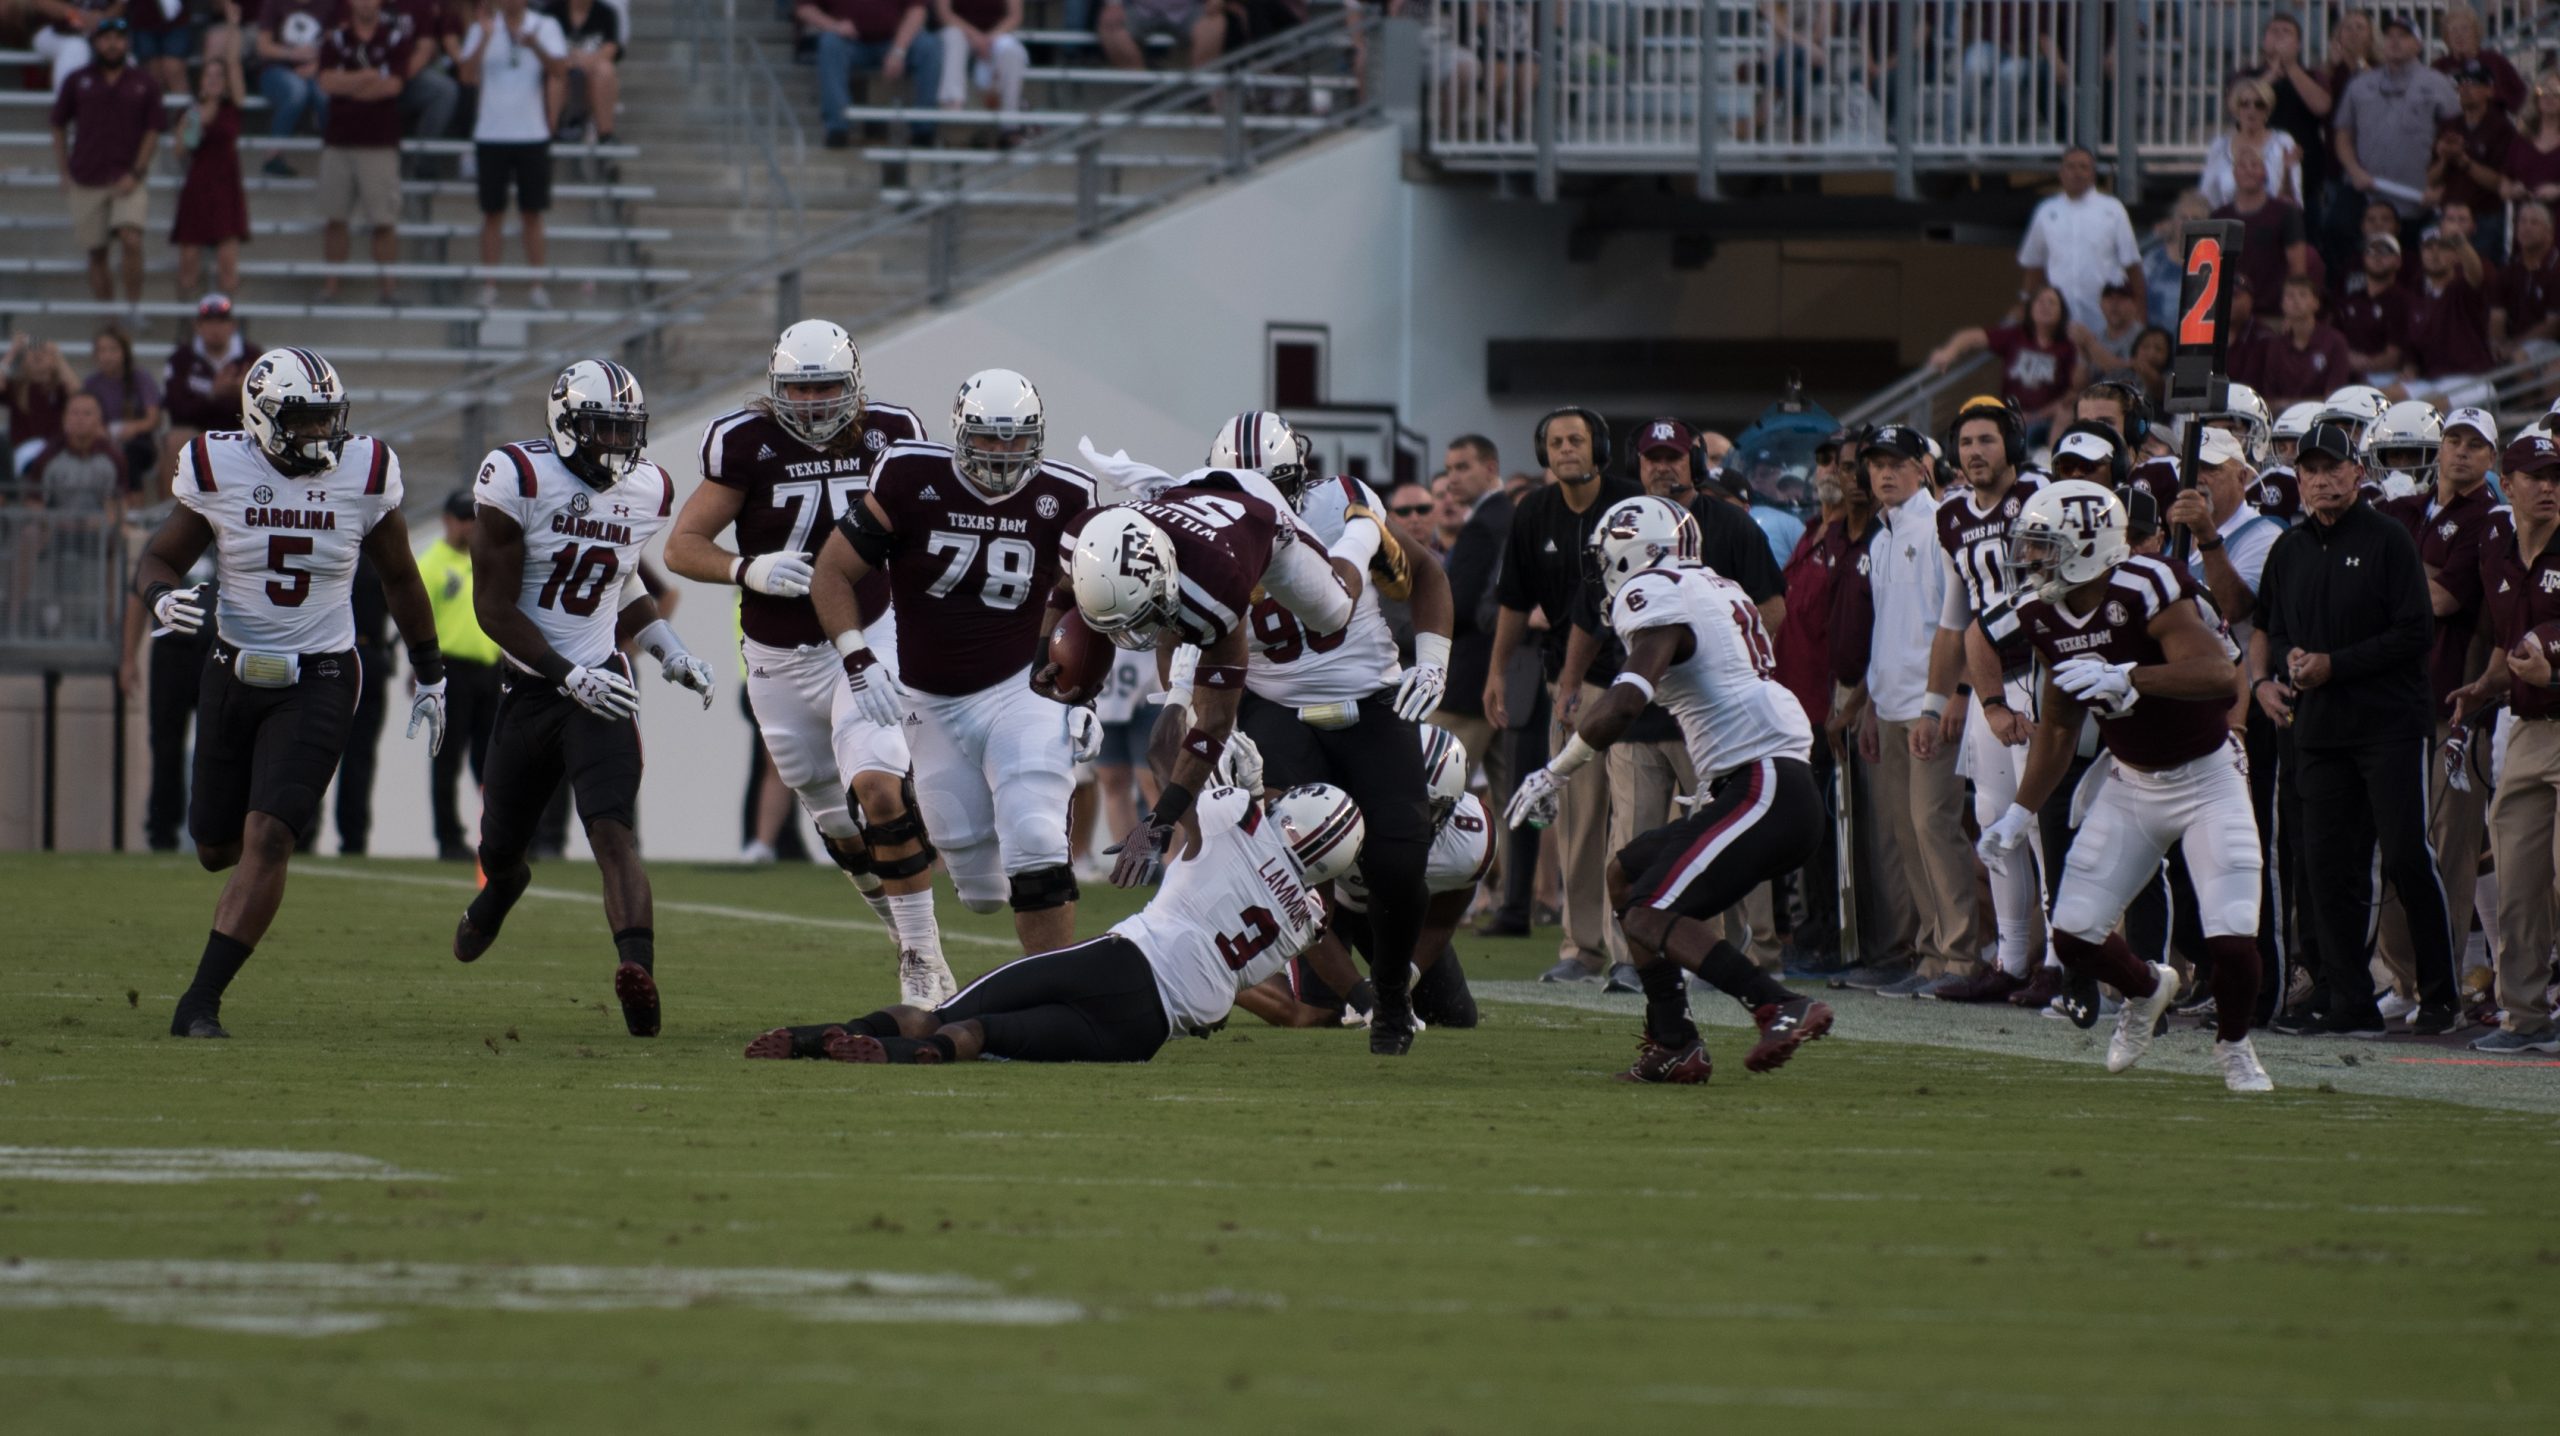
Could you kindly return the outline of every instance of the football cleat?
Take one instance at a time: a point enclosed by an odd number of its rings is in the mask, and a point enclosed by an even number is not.
[[[622,1006],[628,1032],[635,1037],[655,1037],[660,1031],[660,1011],[659,996],[650,970],[636,963],[624,962],[617,967],[613,980],[615,993]]]
[[[1757,1073],[1773,1072],[1787,1062],[1799,1046],[1827,1035],[1833,1024],[1834,1012],[1827,1004],[1799,996],[1783,1004],[1768,1004],[1755,1009],[1752,1015],[1762,1035],[1745,1059],[1745,1069]]]
[[[958,986],[945,961],[938,956],[931,956],[912,950],[902,950],[899,955],[900,1002],[904,1005],[930,1011],[957,994]]]
[[[2241,1093],[2271,1092],[2276,1088],[2260,1062],[2249,1039],[2245,1036],[2234,1042],[2215,1041],[2213,1051],[2222,1069],[2228,1090]]]
[[[878,1039],[867,1034],[838,1029],[826,1035],[821,1044],[824,1057],[835,1062],[862,1064],[885,1064],[889,1060],[885,1047]]]
[[[1372,1010],[1368,1033],[1369,1047],[1374,1056],[1403,1056],[1410,1052],[1419,1023],[1413,1017],[1408,992],[1399,991],[1391,993],[1379,993]]]
[[[496,934],[482,932],[473,925],[467,912],[457,924],[453,944],[453,955],[460,963],[473,963],[494,944]]]
[[[786,1060],[820,1055],[824,1042],[829,1038],[844,1031],[841,1027],[828,1026],[814,1029],[785,1027],[773,1029],[751,1041],[744,1052],[746,1059],[767,1060]]]
[[[2030,985],[2027,979],[2010,975],[1995,966],[1987,966],[1971,974],[1943,978],[1923,995],[1939,1001],[1961,1003],[1985,1003],[2006,1001]]]
[[[1687,1085],[1704,1085],[1711,1079],[1712,1060],[1701,1038],[1679,1047],[1666,1046],[1644,1033],[1638,1056],[1626,1071],[1617,1075],[1615,1080],[1624,1082]]]
[[[2086,1030],[2094,1027],[2102,1013],[2102,997],[2095,978],[2065,970],[2061,993],[2052,1001],[2053,1010],[2080,1029]]]
[[[2040,966],[2022,990],[2013,994],[2007,999],[2011,1004],[2030,1010],[2040,1011],[2049,1007],[2062,990],[2062,969],[2051,966]]]
[[[2142,998],[2127,997],[2119,1010],[2117,1026],[2109,1042],[2106,1063],[2108,1072],[2120,1073],[2130,1069],[2147,1053],[2164,1014],[2175,996],[2178,980],[2175,971],[2164,964],[2149,964],[2155,981],[2155,992]]]

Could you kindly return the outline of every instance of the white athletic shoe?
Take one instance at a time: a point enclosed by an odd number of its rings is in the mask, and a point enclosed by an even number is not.
[[[2385,1021],[2404,1020],[2414,1015],[2419,1010],[2419,1004],[2416,1000],[2394,992],[2381,998],[2378,1005],[2381,1015]]]
[[[2245,1037],[2235,1042],[2215,1041],[2213,1051],[2222,1068],[2228,1091],[2244,1093],[2269,1092],[2274,1091],[2274,1084],[2260,1062],[2249,1038]]]
[[[2119,1010],[2117,1025],[2109,1043],[2106,1064],[2108,1072],[2120,1073],[2136,1066],[2151,1045],[2158,1020],[2174,999],[2178,983],[2176,972],[2165,964],[2148,964],[2155,979],[2155,992],[2147,997],[2126,999]]]
[[[958,986],[945,961],[911,950],[903,950],[899,957],[900,1000],[903,1005],[928,1010],[935,1009],[957,993]]]

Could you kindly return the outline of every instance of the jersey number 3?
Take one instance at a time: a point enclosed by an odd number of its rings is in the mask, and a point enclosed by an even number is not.
[[[553,555],[551,572],[538,597],[539,607],[560,609],[581,618],[595,614],[604,593],[618,575],[618,555],[610,546],[583,547],[574,543],[565,545]]]
[[[1240,915],[1246,930],[1236,934],[1221,933],[1216,936],[1216,944],[1221,957],[1231,969],[1240,971],[1281,936],[1281,930],[1273,914],[1267,908],[1258,905],[1245,908]]]

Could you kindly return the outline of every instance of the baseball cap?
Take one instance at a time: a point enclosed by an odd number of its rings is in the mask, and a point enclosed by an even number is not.
[[[2354,460],[2357,446],[2354,431],[2346,424],[2324,420],[2314,424],[2304,435],[2297,446],[2296,457],[2297,468],[2305,460],[2316,455],[2342,462]]]
[[[2453,244],[2457,237],[2448,233],[2440,226],[2430,225],[2421,232],[2421,244]]]
[[[1685,453],[1693,446],[1693,434],[1689,427],[1679,420],[1670,418],[1656,418],[1643,425],[1636,447],[1638,454],[1649,453],[1664,449],[1672,449]]]
[[[2365,248],[2369,250],[2377,248],[2385,249],[2396,255],[2402,253],[2402,246],[2397,238],[2389,234],[2374,234],[2365,240]]]
[[[2407,13],[2396,11],[2385,11],[2377,19],[2376,28],[2378,33],[2384,33],[2394,28],[2402,29],[2414,35],[2422,35],[2412,18]]]
[[[2495,76],[2482,59],[2476,55],[2457,66],[2452,73],[2455,81],[2485,84],[2495,84]]]
[[[2114,450],[2106,438],[2084,430],[2067,434],[2056,446],[2053,457],[2057,460],[2067,456],[2086,462],[2102,465],[2110,464]]]
[[[2101,298],[2134,298],[2134,291],[2127,285],[2119,281],[2105,284],[2101,290]]]
[[[2511,477],[2520,474],[2546,477],[2560,472],[2560,450],[2546,434],[2529,433],[2520,437],[2507,447],[2501,459],[2500,472]]]
[[[197,318],[229,318],[233,316],[233,305],[228,296],[217,292],[202,296],[196,308]]]
[[[2203,428],[2199,436],[2199,461],[2202,467],[2214,467],[2246,456],[2246,447],[2241,439],[2220,428]]]
[[[2457,428],[2467,428],[2494,448],[2499,444],[2499,432],[2495,418],[2489,411],[2478,408],[2463,408],[2452,411],[2442,427],[2447,434]]]
[[[470,520],[476,517],[476,506],[473,488],[466,486],[459,487],[449,493],[443,505],[443,511],[447,516],[461,520]]]
[[[1889,424],[1878,428],[1866,441],[1865,450],[1869,452],[1881,451],[1926,464],[1933,462],[1934,456],[1929,440],[1918,430],[1907,425]]]

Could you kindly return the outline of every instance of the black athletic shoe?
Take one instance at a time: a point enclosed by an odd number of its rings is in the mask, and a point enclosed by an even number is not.
[[[651,972],[638,964],[625,962],[619,965],[614,976],[614,990],[623,1010],[629,1034],[635,1037],[655,1037],[660,1031],[660,1009],[658,993]]]
[[[867,1034],[835,1029],[822,1041],[823,1055],[829,1060],[854,1064],[886,1064],[889,1060],[885,1047],[878,1039]]]
[[[482,933],[472,922],[467,912],[458,922],[453,941],[453,955],[459,961],[467,964],[475,961],[494,944],[496,933]]]
[[[215,1016],[204,1014],[182,1014],[172,1022],[171,1035],[182,1038],[207,1039],[228,1039],[231,1035],[219,1022]]]
[[[1411,1050],[1415,1034],[1409,993],[1399,992],[1378,994],[1368,1031],[1370,1052],[1380,1056],[1404,1056]]]
[[[2435,1036],[2448,1034],[2457,1030],[2465,1024],[2462,1015],[2457,1008],[2422,1008],[2409,1019],[2408,1030],[2412,1036]]]
[[[2325,1013],[2306,1004],[2283,1009],[2269,1024],[2270,1030],[2282,1035],[2295,1036],[2321,1035],[2325,1030]]]

